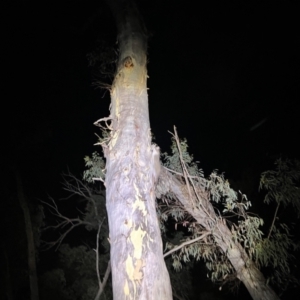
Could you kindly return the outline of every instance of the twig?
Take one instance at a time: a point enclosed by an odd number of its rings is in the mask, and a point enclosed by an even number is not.
[[[176,247],[172,249],[166,253],[164,254],[164,258],[165,257],[178,250],[190,244],[197,242],[197,241],[202,239],[206,236],[210,234],[210,232],[205,232],[205,233],[201,235],[202,236],[196,238],[192,240],[187,241]]]
[[[105,287],[111,271],[111,264],[109,259],[107,266],[105,274],[103,278],[102,284],[102,288],[99,288],[99,289],[95,298],[93,299],[95,300],[99,300],[100,297],[103,292]]]
[[[207,210],[205,206],[203,205],[202,201],[199,196],[197,190],[191,177],[187,169],[182,155],[179,138],[177,132],[176,128],[174,125],[174,130],[175,134],[170,133],[174,136],[176,142],[179,153],[184,176],[186,183],[189,195],[192,203],[193,209],[197,208],[196,207],[195,203],[191,194],[190,187],[190,182],[191,182],[193,189],[200,206],[202,206],[203,210],[207,215],[213,222],[215,221],[211,215]]]
[[[267,239],[269,239],[273,230],[274,226],[278,211],[280,204],[281,203],[278,203],[276,208],[273,220],[268,234]]]
[[[180,159],[182,167],[185,180],[187,185],[188,191],[190,198],[191,202],[192,202],[194,207],[193,207],[195,210],[195,203],[194,203],[192,195],[190,189],[189,182],[187,177],[187,173],[188,173],[183,159],[181,149],[179,140],[176,128],[174,125],[174,129],[175,135],[172,135],[176,138],[175,139],[178,149],[180,155]]]
[[[96,249],[94,249],[96,253],[96,269],[99,286],[99,289],[103,288],[102,287],[102,286],[99,270],[99,237],[102,224],[102,222],[101,222],[98,227],[98,229],[96,239]]]
[[[178,175],[182,177],[184,176],[183,173],[177,172],[164,166],[163,166],[166,170],[170,172]],[[199,178],[198,176],[193,176],[189,175],[189,178],[198,179],[199,179]],[[204,178],[200,178],[201,179],[202,179]]]
[[[63,184],[64,186],[64,190],[71,192],[71,194],[67,199],[75,194],[80,196],[89,201],[93,203],[95,212],[95,215],[98,216],[98,214],[97,207],[90,188],[80,180],[73,175],[74,174],[68,173],[70,174],[63,174],[63,178],[64,180]],[[76,184],[72,183],[65,178],[68,177]]]
[[[97,294],[94,300],[98,300],[103,292],[107,282],[111,269],[110,260],[108,263],[105,274],[102,281],[101,280],[99,269],[99,237],[102,225],[105,220],[105,217],[100,224],[99,224],[97,233],[96,242],[96,249],[93,250],[96,252],[96,269],[99,287]]]
[[[56,225],[48,226],[43,230],[47,230],[51,228],[53,229],[57,229],[66,227],[67,225],[71,225],[71,227],[65,231],[62,235],[60,235],[58,239],[50,243],[44,243],[48,245],[49,246],[45,248],[47,249],[51,249],[49,248],[56,246],[55,250],[57,250],[68,233],[69,233],[76,227],[80,225],[87,225],[94,226],[89,222],[84,221],[79,218],[69,218],[61,214],[53,198],[49,197],[53,204],[51,204],[41,200],[42,204],[43,203],[52,209],[52,214],[57,217],[63,220]]]

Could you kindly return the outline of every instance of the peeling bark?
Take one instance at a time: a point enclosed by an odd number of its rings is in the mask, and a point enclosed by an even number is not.
[[[111,107],[110,111],[111,127],[110,139],[103,150],[106,158],[106,202],[110,232],[113,296],[114,300],[127,299],[172,299],[172,292],[168,273],[164,261],[162,243],[155,205],[155,184],[159,175],[154,163],[158,158],[156,148],[151,142],[148,106],[146,58],[147,37],[135,6],[129,1],[110,1],[117,22],[118,28],[118,41],[120,51],[116,74],[111,91]]]

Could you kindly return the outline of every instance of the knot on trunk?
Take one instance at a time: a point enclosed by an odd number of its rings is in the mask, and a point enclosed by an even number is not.
[[[125,68],[133,68],[134,65],[133,62],[132,58],[129,56],[125,57],[123,60],[123,64]]]

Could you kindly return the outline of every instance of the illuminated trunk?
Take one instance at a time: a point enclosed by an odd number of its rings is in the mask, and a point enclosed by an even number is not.
[[[155,205],[155,185],[159,172],[159,157],[157,149],[151,142],[148,106],[146,58],[147,37],[135,6],[129,1],[108,1],[116,18],[118,29],[119,57],[116,74],[111,91],[111,108],[110,112],[111,124],[110,140],[104,148],[104,152],[106,159],[106,196],[110,235],[113,296],[113,300],[128,299],[172,299],[171,285],[163,257],[163,250],[162,243]]]

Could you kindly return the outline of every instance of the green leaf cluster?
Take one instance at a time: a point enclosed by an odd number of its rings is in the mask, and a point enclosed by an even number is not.
[[[193,156],[189,154],[187,141],[188,140],[184,139],[180,141],[180,145],[181,155],[174,138],[172,138],[171,151],[171,156],[167,153],[163,153],[162,155],[164,162],[164,166],[176,172],[181,173],[183,172],[182,167],[181,154],[183,156],[182,157],[189,174],[192,176],[200,177],[204,177],[203,170],[199,168],[197,162],[194,162],[194,160]]]
[[[264,201],[267,204],[274,202],[285,207],[290,205],[294,208],[296,212],[298,217],[300,217],[300,161],[296,160],[282,159],[281,158],[275,161],[275,170],[270,170],[262,173],[261,176],[259,188],[267,191]]]
[[[264,220],[248,212],[251,204],[246,195],[232,189],[223,174],[218,174],[216,170],[206,179],[203,175],[203,171],[199,169],[197,163],[193,162],[193,157],[188,152],[187,140],[180,141],[180,150],[173,138],[171,149],[171,155],[164,154],[165,166],[179,176],[184,184],[185,182],[183,163],[187,171],[189,180],[193,181],[194,186],[201,184],[209,196],[208,201],[216,202],[215,213],[226,222],[231,231],[234,243],[239,243],[258,268],[267,268],[270,275],[267,279],[280,289],[285,290],[289,284],[299,281],[293,276],[290,267],[293,263],[293,251],[299,249],[299,245],[292,239],[289,226],[279,222],[275,211],[274,221],[270,227],[269,234],[265,235],[263,230]],[[164,199],[165,201],[158,206],[158,215],[162,224],[171,217],[177,224],[186,224],[189,228],[181,238],[181,243],[187,244],[172,254],[174,270],[180,270],[184,264],[194,260],[204,259],[212,281],[220,281],[233,276],[234,270],[225,254],[220,251],[211,235],[204,240],[188,243],[202,234],[204,229],[200,225],[195,225],[195,221],[178,201],[172,199],[172,195],[168,194]],[[289,205],[294,208],[299,218],[300,214],[300,161],[283,160],[279,158],[276,162],[276,169],[267,171],[261,174],[260,188],[267,191],[264,202],[268,204],[275,202],[279,206],[285,207]],[[166,250],[170,250],[177,246],[169,241],[166,245]]]
[[[92,153],[92,157],[87,156],[84,158],[85,164],[87,168],[84,172],[83,177],[84,180],[88,182],[93,182],[96,180],[104,180],[105,176],[104,169],[105,171],[105,163],[103,159],[98,152],[96,152],[96,151]]]

